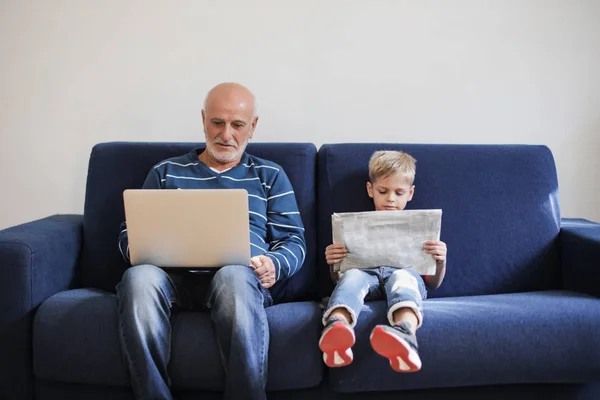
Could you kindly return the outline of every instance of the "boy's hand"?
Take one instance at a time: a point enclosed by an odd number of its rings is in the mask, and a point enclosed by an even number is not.
[[[327,264],[332,265],[341,262],[343,258],[347,256],[347,251],[343,244],[330,244],[326,249],[325,253]]]
[[[275,283],[275,267],[271,258],[263,255],[259,255],[251,258],[250,262],[251,266],[261,282],[262,286],[267,289],[271,288]]]
[[[445,243],[441,241],[427,241],[424,245],[423,249],[435,259],[437,263],[444,263],[446,260],[447,249]]]

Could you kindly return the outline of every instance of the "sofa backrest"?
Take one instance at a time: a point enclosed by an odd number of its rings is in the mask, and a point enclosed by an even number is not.
[[[321,146],[318,156],[318,216],[319,238],[318,254],[322,255],[326,246],[331,243],[331,213],[336,212],[352,212],[373,210],[373,202],[367,195],[365,184],[368,179],[368,161],[375,150],[402,150],[414,156],[418,160],[414,196],[406,209],[430,209],[439,208],[443,210],[441,239],[448,244],[447,275],[440,289],[430,293],[430,297],[491,294],[540,290],[559,287],[560,274],[557,239],[560,219],[557,178],[554,161],[550,150],[543,146],[519,145],[435,145],[413,144],[334,144]],[[318,257],[321,294],[327,294],[332,289],[324,257]]]
[[[120,223],[124,220],[123,191],[128,188],[140,188],[152,166],[165,159],[187,153],[193,148],[205,146],[197,143],[134,143],[115,142],[96,145],[91,152],[87,182],[84,212],[84,245],[82,255],[82,278],[84,286],[113,291],[127,266],[121,257],[117,244]],[[304,225],[307,245],[307,255],[304,267],[285,284],[278,287],[285,300],[312,298],[316,292],[316,262],[315,256],[316,240],[316,148],[313,144],[303,143],[249,143],[247,152],[259,157],[270,160],[282,166],[293,185]]]

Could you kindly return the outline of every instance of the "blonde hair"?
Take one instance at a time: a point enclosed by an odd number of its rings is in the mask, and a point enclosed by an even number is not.
[[[411,186],[414,182],[416,171],[416,159],[410,155],[401,151],[375,151],[371,157],[369,163],[369,177],[372,184],[374,182],[379,178],[385,177],[390,175],[399,174],[406,178]]]

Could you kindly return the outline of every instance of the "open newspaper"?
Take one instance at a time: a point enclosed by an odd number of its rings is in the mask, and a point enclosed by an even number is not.
[[[434,275],[436,271],[436,263],[433,257],[423,250],[424,243],[429,240],[439,240],[440,234],[442,209],[428,210],[377,211],[350,213],[333,213],[332,218],[333,244],[344,244],[348,253],[341,263],[335,265],[333,270],[342,272],[354,268],[373,268],[381,266],[388,266],[400,268],[410,268],[422,275]]]

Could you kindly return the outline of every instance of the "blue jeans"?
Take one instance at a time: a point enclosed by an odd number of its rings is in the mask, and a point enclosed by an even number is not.
[[[210,282],[206,277],[199,277],[196,283],[194,277],[167,273],[154,265],[139,265],[127,269],[117,287],[120,339],[123,352],[129,370],[132,389],[137,399],[172,399],[167,368],[170,359],[171,329],[170,319],[173,304],[185,309],[195,309],[207,306],[210,310],[223,365],[226,373],[225,398],[236,399],[241,398],[266,399],[265,388],[267,379],[269,332],[265,309],[274,303],[268,290],[263,288],[257,276],[250,267],[238,265],[226,266],[218,270]],[[208,292],[202,290],[202,278]]]
[[[354,327],[366,299],[374,300],[386,297],[388,305],[387,317],[390,325],[394,325],[393,314],[396,310],[403,308],[411,308],[418,319],[418,327],[422,326],[422,302],[427,296],[426,288],[422,277],[412,269],[400,269],[388,267],[379,267],[370,269],[353,269],[345,271],[336,286],[329,300],[327,308],[323,316],[323,324],[327,325],[327,319],[333,310],[337,308],[345,308],[352,317],[351,326]]]

